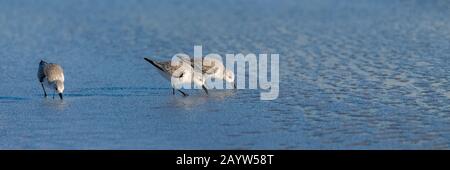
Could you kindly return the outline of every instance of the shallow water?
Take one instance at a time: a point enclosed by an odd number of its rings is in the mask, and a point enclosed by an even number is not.
[[[446,1],[390,1],[384,0],[368,1],[354,0],[256,1],[252,0],[204,1],[132,1],[90,0],[74,1],[69,0],[11,1],[0,2],[0,111],[0,148],[5,149],[449,149],[450,143],[450,3]],[[194,45],[203,45],[203,53],[280,53],[280,97],[273,101],[260,101],[258,90],[212,91],[209,97],[199,91],[190,90],[190,97],[173,96],[168,84],[143,58],[148,56],[169,60],[173,54],[182,52],[192,54]],[[61,64],[66,71],[65,100],[44,99],[36,75],[38,64],[41,59]]]

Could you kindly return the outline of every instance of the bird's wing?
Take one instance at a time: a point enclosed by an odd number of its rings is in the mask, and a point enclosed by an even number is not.
[[[50,82],[58,80],[60,81],[64,81],[64,75],[63,70],[60,65],[54,64],[49,64],[45,66],[43,71],[45,76],[48,80]]]
[[[185,70],[178,70],[184,65],[178,65],[172,66],[172,65],[171,61],[166,61],[168,62],[161,62],[161,64],[164,70],[173,77],[177,78],[181,78],[183,75],[183,71]],[[182,68],[185,69],[187,68]]]
[[[219,68],[215,61],[212,61],[209,65],[207,64],[203,64],[203,73],[208,74],[215,74],[218,70]]]
[[[203,70],[205,69],[200,70],[201,67],[202,69],[202,66],[196,62],[195,63],[194,59],[190,59],[184,58],[180,56],[177,55],[178,58],[182,60],[181,61],[191,66],[194,70],[194,71],[204,73]]]
[[[200,67],[203,74],[215,74],[219,69],[219,67],[224,67],[220,65],[219,61],[214,60],[210,60],[209,64],[205,64],[205,60],[203,58],[201,64],[201,65],[194,61],[194,59],[192,58],[189,60],[185,58],[183,58],[179,56],[176,56],[179,58],[184,62],[190,65],[195,69],[193,70],[200,72]]]
[[[179,78],[182,76],[182,73],[175,73],[176,71],[180,66],[172,66],[170,61],[166,62],[158,62],[148,58],[143,58],[158,69],[162,72],[168,75],[171,75],[172,77]]]

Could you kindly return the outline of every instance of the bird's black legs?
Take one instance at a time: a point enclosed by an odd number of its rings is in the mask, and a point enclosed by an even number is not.
[[[188,94],[178,89],[176,90],[179,91],[184,97],[187,96],[188,96]],[[172,94],[175,95],[175,88],[172,88]]]
[[[184,97],[189,95],[180,90],[178,90],[179,92],[183,94]]]
[[[47,97],[47,94],[44,87],[42,82],[41,81],[41,85],[44,92],[44,96]]]
[[[203,90],[207,93],[205,94],[208,94],[208,91],[206,87],[204,86],[206,85],[202,85]]]

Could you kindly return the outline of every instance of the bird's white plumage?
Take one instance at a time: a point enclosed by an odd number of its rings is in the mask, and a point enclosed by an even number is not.
[[[204,78],[203,77],[204,80],[213,78],[216,79],[220,79],[225,80],[225,81],[230,83],[234,83],[234,72],[225,67],[223,63],[220,59],[214,58],[210,58],[208,57],[202,58],[201,62],[196,62],[193,58],[189,59],[181,57],[182,56],[176,56],[184,62],[191,65],[194,69],[195,71],[200,72],[203,74]]]
[[[200,87],[204,87],[204,80],[201,73],[194,73],[194,70],[191,65],[181,62],[177,64],[172,65],[172,61],[165,61],[161,62],[155,61],[147,58],[143,58],[157,68],[159,74],[160,74],[165,78],[170,81],[172,89],[177,89],[177,90],[181,89],[186,84],[189,88],[193,82],[195,86]],[[205,87],[204,90],[206,91]]]

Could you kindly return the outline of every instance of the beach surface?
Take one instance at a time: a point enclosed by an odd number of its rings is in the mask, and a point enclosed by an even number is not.
[[[6,1],[0,3],[0,149],[450,149],[450,3],[446,1],[334,0],[276,1],[262,0],[190,1],[86,0],[74,1],[70,0]],[[280,92],[277,100],[260,101],[260,90],[211,90],[209,97],[199,90],[187,90],[189,97],[174,96],[168,82],[158,74],[156,69],[143,60],[144,56],[169,61],[175,53],[193,54],[194,45],[203,45],[203,54],[214,53],[222,55],[230,53],[280,54]],[[65,73],[65,97],[63,101],[44,97],[36,74],[40,59],[61,64]]]

